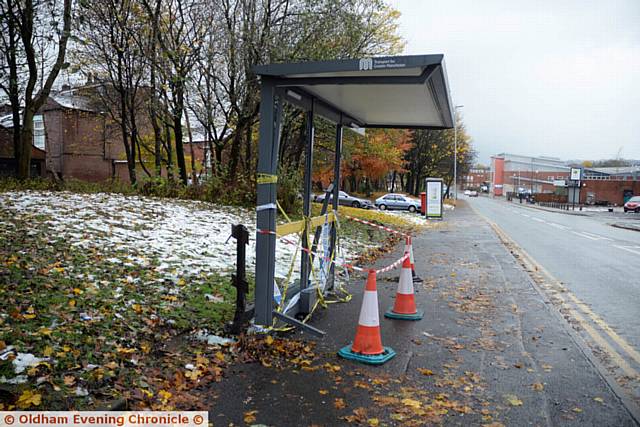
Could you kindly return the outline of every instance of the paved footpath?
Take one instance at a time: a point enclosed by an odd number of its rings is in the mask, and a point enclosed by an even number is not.
[[[350,303],[332,305],[315,316],[312,323],[329,335],[300,353],[295,360],[279,368],[273,362],[237,364],[225,374],[227,378],[208,391],[213,399],[210,418],[214,425],[324,426],[347,425],[444,425],[541,426],[633,426],[638,424],[575,341],[565,321],[537,292],[529,277],[486,222],[463,203],[444,222],[413,239],[417,274],[426,280],[415,288],[418,305],[425,310],[425,318],[415,322],[385,320],[381,315],[393,302],[398,271],[378,277],[382,335],[383,343],[397,351],[397,356],[383,366],[372,367],[339,359],[334,353],[353,339],[364,285],[364,278],[353,280],[349,288],[355,296]],[[384,265],[400,256],[403,248],[399,247],[378,263]],[[311,351],[317,358],[310,364],[300,363],[300,359],[310,358]],[[306,335],[297,334],[293,337],[314,341]],[[269,346],[284,346],[284,341],[277,340]]]

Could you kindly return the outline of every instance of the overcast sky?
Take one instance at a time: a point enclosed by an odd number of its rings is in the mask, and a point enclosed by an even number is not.
[[[621,148],[621,157],[640,159],[640,0],[390,0],[391,4],[402,13],[400,31],[406,41],[406,54],[444,53],[454,104],[464,104],[462,112],[481,162],[487,164],[490,155],[501,152],[529,155],[544,155],[570,159],[614,158]]]

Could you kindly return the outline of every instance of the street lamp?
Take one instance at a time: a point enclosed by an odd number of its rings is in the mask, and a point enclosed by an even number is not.
[[[464,105],[455,105],[454,108],[454,182],[453,180],[454,188],[454,200],[457,200],[457,113],[458,109],[464,107]]]

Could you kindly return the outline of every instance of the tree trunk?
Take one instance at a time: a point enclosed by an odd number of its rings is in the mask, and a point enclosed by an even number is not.
[[[33,119],[34,113],[31,108],[25,108],[23,115],[23,124],[20,130],[20,141],[19,146],[20,152],[16,154],[18,180],[28,180],[30,176],[30,169],[33,138]]]
[[[182,126],[182,117],[184,110],[184,90],[182,83],[178,83],[174,89],[175,91],[175,102],[173,114],[173,120],[175,140],[176,150],[176,156],[180,178],[183,184],[187,186],[188,180],[184,154]]]
[[[239,124],[234,133],[230,153],[229,168],[228,175],[229,181],[234,181],[237,175],[237,169],[239,161],[241,145],[242,133],[243,129],[241,128],[242,124]]]
[[[193,146],[193,139],[192,134],[191,127],[188,114],[188,109],[185,109],[184,113],[186,122],[188,137],[190,151],[191,161],[191,175],[193,184],[197,184],[196,167],[194,151]]]
[[[173,161],[172,144],[170,126],[167,124],[165,124],[165,138],[166,142],[165,147],[167,154],[167,176],[170,181],[173,181],[174,179]]]

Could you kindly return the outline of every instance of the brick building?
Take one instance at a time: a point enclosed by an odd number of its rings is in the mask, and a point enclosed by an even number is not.
[[[557,158],[545,157],[533,157],[502,153],[492,157],[490,175],[491,182],[490,191],[496,196],[503,196],[510,192],[514,193],[523,192],[537,194],[555,194],[566,197],[568,193],[567,186],[571,167],[565,162]],[[621,205],[630,197],[634,195],[640,195],[640,166],[634,167],[600,168],[584,168],[579,195],[580,203],[585,204],[604,204]]]
[[[556,182],[569,179],[570,167],[562,160],[551,157],[533,157],[504,153],[491,157],[491,192],[498,196],[504,195],[510,192],[553,193],[556,189]]]
[[[489,167],[484,167],[476,166],[478,167],[471,168],[467,174],[462,177],[462,185],[464,189],[478,189],[484,185],[490,186],[491,178],[491,171]]]
[[[99,86],[95,85],[71,89],[67,88],[52,93],[45,104],[34,117],[34,138],[33,143],[35,158],[45,160],[37,175],[45,176],[56,175],[62,178],[70,177],[78,179],[97,182],[112,179],[115,175],[117,161],[126,159],[119,126],[108,119],[107,114],[101,110],[99,98],[95,93]],[[9,165],[13,156],[13,145],[0,138],[0,152],[5,164]],[[10,117],[5,116],[0,121],[4,126],[10,135],[12,124]],[[11,168],[7,167],[7,173],[12,173]],[[11,149],[6,148],[10,145]]]
[[[14,152],[13,135],[10,123],[10,116],[8,121],[6,117],[0,118],[0,177],[5,176],[10,176],[14,175],[17,167]],[[45,172],[45,151],[35,146],[32,146],[31,161],[31,176],[43,176]]]
[[[50,176],[55,175],[61,178],[72,178],[95,182],[117,179],[124,181],[129,181],[128,169],[120,125],[111,120],[104,110],[99,92],[104,87],[99,84],[88,85],[52,92],[46,103],[34,117],[34,136],[32,158],[32,176]],[[11,111],[5,111],[5,116],[0,109],[0,174],[11,175],[15,173],[15,160],[13,152]],[[207,145],[195,132],[192,148],[185,134],[184,149],[188,167],[192,150],[198,170],[206,156],[205,149]],[[137,117],[137,127],[141,138],[153,139],[153,134],[150,119],[143,105]],[[154,161],[150,159],[146,169],[153,173]],[[142,167],[137,165],[139,179],[145,176]]]

